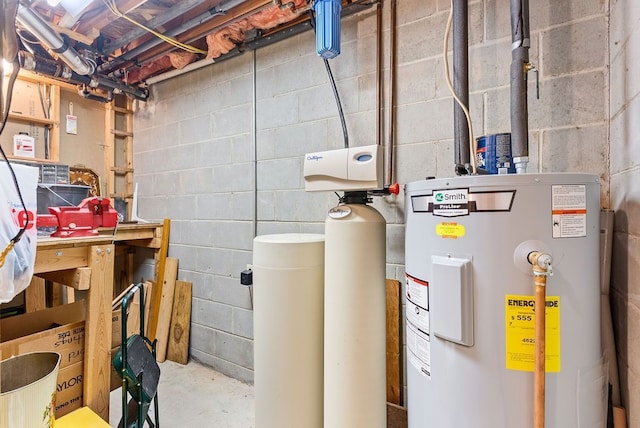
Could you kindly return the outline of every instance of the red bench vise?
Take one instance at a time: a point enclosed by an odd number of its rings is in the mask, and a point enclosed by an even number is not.
[[[118,219],[118,212],[112,207],[109,198],[91,197],[85,199],[77,206],[48,207],[50,214],[37,215],[36,224],[38,228],[45,227],[57,227],[56,231],[49,236],[54,237],[77,237],[98,236],[97,227],[116,227]]]

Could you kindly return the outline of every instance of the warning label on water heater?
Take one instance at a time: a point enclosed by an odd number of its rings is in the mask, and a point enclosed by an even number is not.
[[[586,204],[586,185],[552,185],[552,222],[553,238],[585,237],[587,234],[587,223],[586,219],[587,215]]]
[[[528,371],[534,371],[535,365],[535,321],[534,296],[518,295],[505,295],[506,368],[511,370]],[[559,372],[561,360],[560,355],[560,296],[546,296],[545,363],[546,372]]]

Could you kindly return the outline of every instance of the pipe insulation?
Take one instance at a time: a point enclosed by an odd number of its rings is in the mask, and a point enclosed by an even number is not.
[[[453,0],[453,81],[454,91],[463,105],[469,107],[469,71],[468,48],[468,0]],[[470,144],[471,144],[466,116],[464,111],[458,103],[454,101],[454,149],[455,169],[456,175],[463,175],[468,174],[471,161],[470,154]]]
[[[95,64],[82,57],[76,50],[69,46],[67,41],[56,32],[32,9],[21,4],[18,5],[17,21],[35,36],[48,48],[55,53],[76,73],[80,75],[92,75],[95,71]]]
[[[191,29],[217,16],[224,15],[229,10],[241,4],[245,0],[227,0],[229,1],[223,2],[190,20],[179,25],[165,32],[164,35],[170,37],[175,37],[182,33]],[[135,60],[137,56],[150,49],[164,42],[162,39],[154,38],[121,55],[112,61],[105,63],[100,66],[100,71],[110,71],[127,62]]]
[[[511,0],[512,60],[510,70],[511,138],[513,161],[516,167],[516,173],[526,173],[528,158],[528,119],[527,96],[527,75],[530,65],[529,55],[530,41],[529,14],[529,0]]]

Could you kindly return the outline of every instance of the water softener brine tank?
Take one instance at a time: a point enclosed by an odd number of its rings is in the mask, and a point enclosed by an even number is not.
[[[584,174],[524,174],[520,175],[476,176],[417,181],[406,185],[406,315],[408,411],[410,428],[508,428],[533,426],[534,380],[534,348],[533,271],[526,257],[534,250],[549,253],[553,259],[553,275],[546,280],[546,427],[551,428],[605,427],[606,379],[601,358],[600,337],[599,237],[600,188],[598,176]]]

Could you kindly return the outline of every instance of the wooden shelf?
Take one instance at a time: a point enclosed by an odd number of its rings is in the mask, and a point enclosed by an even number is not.
[[[126,108],[120,107],[113,107],[113,110],[118,113],[127,114],[133,114],[133,111]]]
[[[120,137],[133,137],[133,133],[131,132],[112,129],[111,132],[114,135]]]
[[[110,170],[114,172],[116,174],[120,174],[120,175],[129,173],[133,173],[134,169],[133,168],[119,167],[111,167]]]
[[[37,123],[51,128],[55,125],[54,121],[49,119],[41,118],[34,117],[20,114],[14,114],[10,113],[8,117],[10,121],[11,120],[33,123]]]

